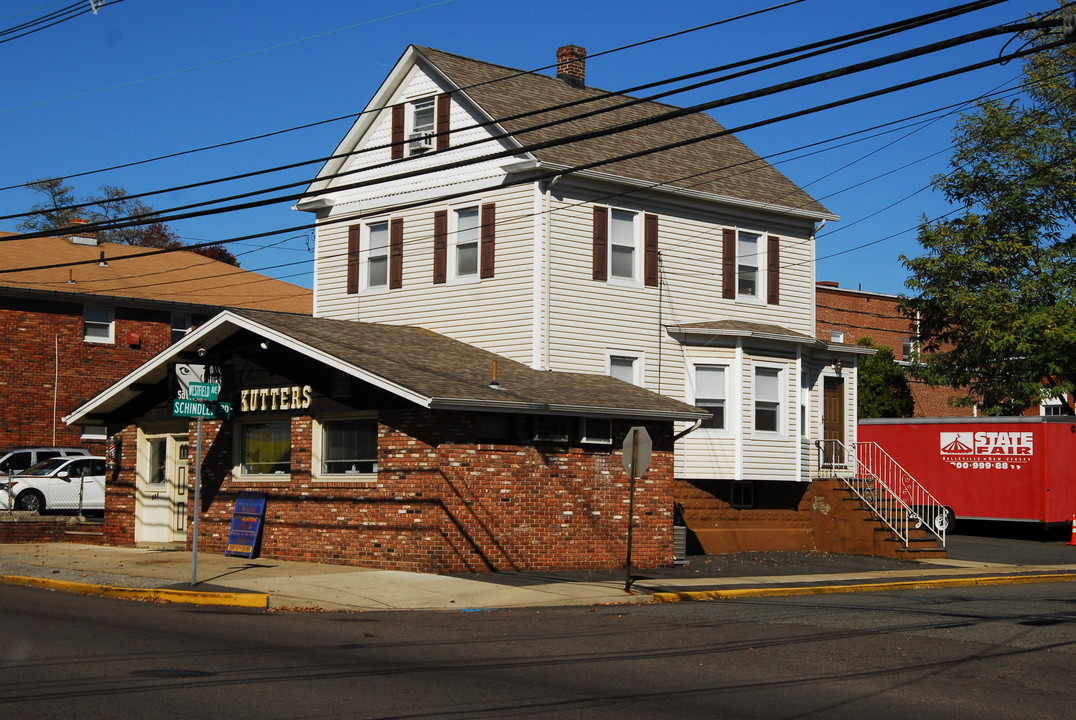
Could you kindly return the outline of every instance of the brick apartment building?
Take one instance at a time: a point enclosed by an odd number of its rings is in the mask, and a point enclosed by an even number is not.
[[[899,311],[899,298],[895,295],[839,287],[837,282],[819,281],[816,285],[816,335],[825,341],[854,343],[867,337],[877,345],[890,349],[897,362],[906,366],[910,364],[916,350],[914,338],[915,330],[913,322]],[[909,382],[914,403],[914,417],[974,417],[977,409],[971,406],[952,406],[949,398],[963,397],[963,390],[947,386],[932,387],[909,376]],[[1026,415],[1066,414],[1061,403],[1048,403],[1028,411]]]
[[[6,339],[6,358],[0,370],[0,447],[40,445],[86,446],[95,454],[104,450],[105,429],[97,425],[66,426],[61,418],[227,305],[310,314],[312,301],[310,290],[184,251],[146,256],[146,248],[98,242],[95,237],[79,235],[14,240],[11,233],[0,233],[0,331]]]

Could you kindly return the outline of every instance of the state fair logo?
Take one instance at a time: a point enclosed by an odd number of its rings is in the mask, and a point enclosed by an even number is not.
[[[940,452],[943,460],[959,468],[965,469],[1019,469],[1023,463],[1031,460],[1034,453],[1033,432],[988,431],[940,432],[939,437]]]

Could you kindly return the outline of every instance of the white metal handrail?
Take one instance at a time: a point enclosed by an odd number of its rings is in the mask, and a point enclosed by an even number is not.
[[[817,442],[819,467],[822,473],[841,479],[899,538],[908,547],[911,529],[922,528],[934,535],[944,548],[949,520],[948,510],[940,503],[911,475],[875,442],[860,442],[847,445],[836,440],[823,440]]]

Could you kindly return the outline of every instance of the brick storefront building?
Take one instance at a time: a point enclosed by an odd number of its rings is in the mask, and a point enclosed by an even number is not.
[[[223,307],[234,306],[310,313],[311,291],[187,251],[146,256],[147,249],[97,241],[92,235],[12,240],[7,232],[0,235],[0,326],[8,348],[0,374],[0,404],[4,412],[0,426],[0,447],[40,445],[86,446],[94,453],[104,450],[104,430],[94,425],[67,426],[59,419],[128,372],[141,365]]]
[[[631,426],[646,426],[653,443],[650,467],[634,487],[633,563],[644,568],[673,562],[673,421],[704,419],[705,411],[604,375],[539,371],[426,330],[238,309],[220,314],[154,360],[112,386],[67,420],[104,422],[120,436],[119,462],[107,482],[105,529],[110,544],[189,542],[192,485],[184,470],[197,453],[194,423],[171,412],[176,385],[170,380],[175,363],[208,364],[233,412],[229,419],[204,421],[199,547],[215,553],[225,549],[238,493],[251,491],[266,498],[260,553],[263,557],[429,572],[620,568],[624,562],[630,487],[621,445]]]

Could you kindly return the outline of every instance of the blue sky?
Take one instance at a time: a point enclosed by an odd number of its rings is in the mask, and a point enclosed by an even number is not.
[[[721,0],[655,3],[651,0],[544,0],[538,3],[488,0],[305,0],[185,0],[181,2],[125,0],[28,36],[0,43],[0,63],[6,69],[0,119],[3,136],[0,188],[44,177],[65,176],[304,125],[360,111],[411,42],[519,69],[535,69],[553,63],[557,46],[577,43],[593,54],[780,4],[782,0]],[[884,293],[903,293],[906,274],[897,257],[918,254],[915,227],[922,216],[935,217],[951,209],[928,185],[932,176],[946,170],[955,116],[795,159],[792,149],[976,97],[1019,79],[1018,62],[740,134],[739,138],[823,202],[842,221],[828,224],[818,235],[817,279]],[[806,0],[759,16],[588,60],[587,85],[617,90],[961,4],[942,0]],[[350,125],[344,120],[230,147],[69,179],[81,196],[109,183],[138,193],[330,155]],[[666,99],[674,105],[694,104],[959,35],[1057,7],[1053,0],[1010,0],[992,8],[811,61]],[[724,107],[712,113],[725,127],[733,127],[998,56],[1007,40],[1002,37],[765,99]],[[311,282],[313,230],[301,230],[228,246],[245,267],[309,287]],[[175,222],[172,226],[191,243],[301,226],[311,218],[283,202],[271,207]],[[146,200],[158,209],[313,177],[319,166],[311,166],[223,186],[163,194]],[[0,31],[71,4],[69,0],[8,0],[0,6]],[[0,190],[0,216],[26,211],[39,197],[21,188]],[[17,220],[0,220],[0,230],[14,231]]]

